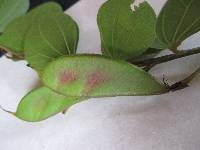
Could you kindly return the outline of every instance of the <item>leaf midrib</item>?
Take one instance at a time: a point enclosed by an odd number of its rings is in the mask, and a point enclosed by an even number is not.
[[[56,50],[56,49],[45,37],[42,32],[40,22],[38,25],[39,35],[40,33],[41,37],[47,45],[49,45],[52,50],[58,54],[62,56],[64,56],[64,54],[63,54]]]
[[[57,20],[52,17],[52,18],[56,24],[56,25],[58,28],[64,40],[69,56],[71,53],[68,42],[63,31],[59,25],[57,21]]]
[[[175,42],[176,37],[179,31],[186,16],[188,11],[189,11],[191,6],[194,1],[195,0],[191,0],[187,7],[186,8],[183,14],[183,16],[182,16],[180,21],[175,31],[171,42]]]

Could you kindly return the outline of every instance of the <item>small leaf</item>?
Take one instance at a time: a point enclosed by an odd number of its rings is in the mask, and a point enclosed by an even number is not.
[[[195,33],[197,33],[200,29],[200,1],[198,0],[168,0],[161,11],[158,18],[156,30],[157,30],[157,34],[159,39],[168,46],[168,48],[172,49],[172,50],[177,48],[183,41]]]
[[[141,69],[135,66],[130,64],[123,61],[113,60],[101,56],[95,55],[80,55],[76,56],[70,56],[59,59],[49,64],[43,73],[42,79],[44,84],[50,88],[54,90],[67,96],[84,97],[100,97],[121,96],[150,95],[163,93],[167,90],[165,86],[160,84],[147,73]]]
[[[7,24],[16,18],[25,14],[29,7],[29,0],[0,0],[0,33],[3,32],[4,28],[8,25]]]
[[[5,29],[5,30],[2,36],[0,36],[0,45],[6,49],[14,53],[23,53],[24,51],[24,44],[26,37],[26,36],[32,25],[38,18],[39,16],[44,14],[44,13],[62,12],[62,9],[60,5],[56,3],[52,2],[48,2],[36,8],[31,10],[27,15],[20,17],[16,19],[10,23],[8,25]]]
[[[78,27],[75,21],[69,16],[65,14],[61,13],[54,13],[50,14],[51,13],[47,14],[41,15],[37,22],[33,24],[31,29],[27,35],[25,43],[25,56],[31,66],[32,67],[37,70],[40,71],[51,61],[58,57],[76,53],[77,46],[79,35]]]
[[[103,4],[98,13],[97,19],[100,32],[101,35],[102,49],[103,54],[107,56],[112,57],[123,59],[134,58],[132,57],[138,56],[145,52],[146,49],[150,47],[153,42],[155,38],[155,32],[156,16],[151,6],[147,2],[143,2],[138,6],[132,6],[135,8],[131,9],[131,5],[133,0],[109,0]]]
[[[25,121],[34,122],[40,121],[48,118],[56,114],[65,110],[74,104],[78,102],[78,100],[74,98],[68,98],[62,95],[60,95],[45,87],[43,87],[32,91],[29,93],[23,98],[18,106],[17,111],[15,114],[15,116]]]

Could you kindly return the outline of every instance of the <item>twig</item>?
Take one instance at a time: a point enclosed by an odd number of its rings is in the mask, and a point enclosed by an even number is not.
[[[24,55],[22,54],[11,52],[11,50],[0,45],[0,52],[4,53],[5,54],[7,55],[5,56],[9,59],[11,59],[15,61],[22,60],[24,59]]]
[[[196,48],[182,51],[179,51],[179,53],[173,54],[168,55],[155,58],[152,58],[140,61],[136,60],[137,61],[133,60],[129,60],[130,63],[131,61],[131,63],[136,65],[140,67],[144,67],[147,71],[156,65],[170,61],[181,58],[192,55],[197,54],[199,54],[200,52],[200,47]]]

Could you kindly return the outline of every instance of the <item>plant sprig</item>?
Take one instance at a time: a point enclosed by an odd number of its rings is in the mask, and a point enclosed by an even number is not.
[[[162,84],[153,77],[147,71],[156,65],[180,58],[200,53],[200,48],[195,48],[187,50],[177,50],[183,41],[200,30],[200,0],[189,1],[185,0],[180,1],[168,0],[162,9],[157,19],[153,9],[146,1],[137,5],[131,0],[109,0],[104,3],[99,10],[97,18],[97,23],[100,31],[101,41],[102,55],[86,54],[76,54],[79,35],[78,24],[68,15],[63,13],[62,9],[59,4],[52,2],[46,3],[38,7],[23,15],[25,7],[28,1],[21,0],[22,4],[18,11],[21,17],[14,16],[16,20],[11,19],[6,20],[6,26],[1,24],[0,18],[0,28],[4,29],[0,37],[0,48],[4,51],[9,52],[10,58],[14,60],[27,60],[30,66],[38,72],[43,84],[40,88],[34,89],[30,92],[21,100],[15,113],[6,111],[23,120],[33,122],[44,120],[60,112],[64,112],[72,105],[87,99],[94,97],[129,96],[134,96],[138,95],[142,96],[153,95],[157,95],[179,90],[187,87],[189,83],[194,77],[200,73],[199,68],[188,77],[171,85],[166,84],[164,80]],[[4,14],[8,13],[1,6],[3,4],[12,9],[12,5],[7,5],[13,0],[7,0],[7,3],[1,3],[6,0],[0,0],[0,11],[4,11]],[[157,54],[166,49],[171,50],[173,54],[157,57]]]
[[[192,49],[179,51],[178,53],[162,56],[161,57],[151,58],[143,60],[139,61],[141,60],[133,60],[135,59],[129,60],[129,62],[134,64],[140,67],[144,67],[144,70],[148,71],[155,66],[159,64],[174,60],[185,57],[193,55],[198,54],[200,53],[200,48],[198,47],[199,48],[194,48]]]

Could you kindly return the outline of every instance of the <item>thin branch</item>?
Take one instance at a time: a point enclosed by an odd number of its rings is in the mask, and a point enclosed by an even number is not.
[[[7,52],[3,50],[0,48],[0,57],[6,54]]]
[[[135,60],[137,61],[133,60],[129,60],[130,63],[131,61],[131,63],[136,65],[140,67],[145,67],[146,69],[144,70],[146,70],[150,69],[156,65],[170,61],[181,58],[188,56],[194,55],[195,54],[199,54],[200,52],[200,47],[196,48],[187,50],[179,51],[179,53],[173,54],[168,55],[155,58],[152,58],[141,61]]]
[[[22,60],[24,60],[24,55],[22,54],[11,52],[11,50],[8,50],[10,49],[4,47],[0,45],[0,53],[4,55],[9,59],[11,59],[15,61]]]

